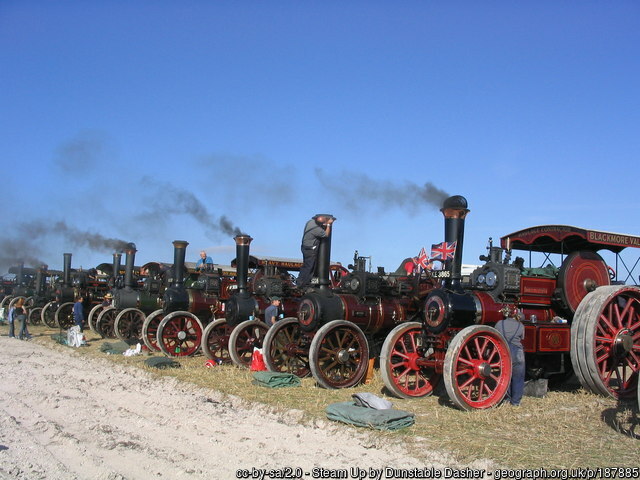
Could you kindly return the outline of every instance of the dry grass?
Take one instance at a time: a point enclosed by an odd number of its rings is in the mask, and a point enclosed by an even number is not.
[[[414,455],[429,449],[449,451],[456,460],[466,462],[484,458],[491,459],[502,467],[521,468],[557,468],[619,466],[636,467],[640,456],[640,417],[635,403],[619,403],[612,399],[599,397],[578,388],[568,391],[552,391],[543,399],[525,397],[520,409],[506,405],[486,411],[463,412],[452,407],[445,394],[420,399],[408,400],[391,398],[395,408],[415,412],[417,422],[413,427],[396,432],[373,433],[372,441],[402,442]],[[274,411],[287,412],[293,409],[303,412],[295,414],[302,422],[309,423],[325,418],[324,410],[328,404],[348,400],[353,393],[366,391],[382,395],[385,388],[377,371],[371,384],[347,390],[327,390],[317,387],[312,378],[303,379],[301,388],[269,389],[252,385],[251,371],[230,366],[204,367],[205,358],[201,356],[176,359],[181,365],[180,369],[157,370],[144,365],[145,356],[127,357],[120,355],[106,355],[99,350],[104,341],[87,332],[90,347],[76,349],[77,354],[102,358],[151,371],[157,375],[170,375],[180,380],[267,405]],[[35,342],[69,352],[69,347],[58,345],[49,337],[54,332],[43,327],[31,327]]]

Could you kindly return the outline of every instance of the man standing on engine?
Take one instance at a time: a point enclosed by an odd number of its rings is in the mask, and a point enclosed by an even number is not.
[[[320,215],[316,215],[306,223],[303,234],[301,249],[303,257],[303,264],[296,281],[297,288],[302,289],[310,285],[311,280],[315,267],[320,239],[329,236],[331,232],[331,226],[335,219],[330,216]]]

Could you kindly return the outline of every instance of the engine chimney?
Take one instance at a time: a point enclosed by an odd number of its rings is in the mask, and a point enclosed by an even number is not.
[[[18,265],[16,276],[16,285],[20,287],[23,283],[24,279],[24,263],[22,262],[21,261]]]
[[[71,287],[71,261],[72,253],[63,253],[63,287]]]
[[[119,275],[120,270],[121,266],[121,258],[122,254],[118,252],[114,252],[116,253],[113,253],[113,270],[112,277],[115,281]]]
[[[247,286],[249,255],[250,242],[254,239],[250,236],[245,234],[235,235],[234,239],[236,243],[236,273],[238,293],[243,294],[246,292]]]
[[[129,243],[125,249],[126,257],[125,273],[124,284],[125,288],[130,289],[134,286],[133,278],[133,272],[134,268],[135,258],[136,249],[134,243]],[[184,263],[184,253],[183,255],[183,265]]]
[[[329,276],[330,270],[331,244],[331,239],[332,233],[330,233],[325,237],[320,239],[316,261],[314,277],[317,277],[320,290],[328,289],[330,282]],[[313,218],[323,217],[327,219],[331,219],[335,221],[335,217],[329,214],[316,214]],[[326,224],[322,225],[326,227]]]
[[[469,211],[467,201],[465,197],[458,195],[449,197],[445,200],[441,209],[445,219],[445,242],[450,243],[457,242],[453,259],[449,259],[445,261],[444,269],[450,272],[450,278],[445,278],[445,286],[455,290],[461,290],[461,274],[465,218]]]
[[[186,247],[190,244],[186,241],[181,241],[177,240],[173,242],[174,250],[173,281],[173,286],[179,287],[183,285],[184,281],[185,260],[186,254]]]
[[[35,296],[41,296],[44,294],[45,290],[46,272],[49,266],[45,265],[41,265],[36,271],[35,284]]]

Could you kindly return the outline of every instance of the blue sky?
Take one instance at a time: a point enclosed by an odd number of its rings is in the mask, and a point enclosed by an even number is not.
[[[428,183],[445,193],[465,195],[469,204],[463,262],[476,263],[491,238],[538,224],[562,224],[639,235],[638,164],[640,149],[640,6],[639,2],[545,1],[526,2],[424,1],[57,1],[4,0],[0,2],[0,159],[3,169],[0,236],[5,264],[18,254],[60,268],[63,252],[73,252],[73,266],[88,268],[110,260],[113,249],[98,242],[86,247],[85,234],[137,243],[137,263],[172,260],[172,240],[189,240],[188,259],[194,260],[204,247],[218,263],[229,263],[235,251],[232,235],[222,229],[220,220],[253,236],[253,253],[298,258],[303,224],[316,212],[336,215],[332,251],[334,259],[348,264],[355,250],[393,271],[402,259],[443,240],[443,220],[438,208],[411,194]]]

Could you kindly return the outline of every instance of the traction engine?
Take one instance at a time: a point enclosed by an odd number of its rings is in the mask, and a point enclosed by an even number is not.
[[[443,270],[435,273],[441,280],[441,286],[430,293],[424,303],[422,322],[407,323],[397,327],[386,338],[381,355],[381,374],[386,387],[396,396],[408,398],[430,395],[443,376],[448,397],[459,408],[468,410],[493,407],[504,399],[511,379],[511,356],[507,342],[493,326],[504,317],[502,312],[505,307],[516,307],[525,328],[524,346],[528,376],[535,378],[565,377],[575,370],[586,389],[606,395],[626,396],[635,391],[639,368],[640,340],[640,289],[635,286],[611,285],[607,264],[594,250],[608,247],[586,241],[576,242],[574,238],[546,238],[535,246],[541,252],[568,253],[560,268],[525,269],[522,257],[511,263],[511,247],[525,247],[524,240],[514,241],[515,234],[503,239],[501,248],[489,244],[489,255],[479,257],[486,263],[472,271],[468,284],[461,283],[461,268],[465,218],[469,211],[465,197],[453,196],[444,201],[442,211],[445,223],[445,242],[456,245],[453,257],[445,261]]]
[[[342,277],[335,289],[330,288],[330,269],[331,235],[320,239],[312,289],[302,297],[297,313],[297,318],[290,318],[279,321],[269,330],[265,339],[265,362],[271,371],[287,371],[300,376],[313,375],[318,384],[326,388],[344,388],[354,386],[363,379],[370,365],[370,360],[375,358],[381,342],[387,332],[397,325],[412,319],[419,311],[420,305],[417,300],[433,287],[431,280],[421,280],[419,276],[393,276],[365,271],[365,260],[357,257],[351,272]],[[327,218],[334,218],[330,215],[323,216]]]
[[[174,241],[174,262],[172,272],[173,278],[168,280],[169,285],[165,290],[162,301],[162,309],[157,310],[148,315],[144,323],[142,331],[143,339],[150,349],[160,350],[167,356],[193,356],[201,347],[204,327],[216,314],[224,309],[224,303],[229,297],[235,282],[230,274],[223,274],[222,268],[210,268],[198,274],[191,274],[185,283],[185,258],[188,241]]]

